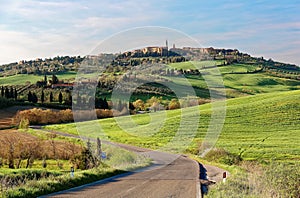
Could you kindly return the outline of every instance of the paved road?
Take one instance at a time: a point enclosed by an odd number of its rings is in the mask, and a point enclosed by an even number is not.
[[[186,157],[177,155],[169,154],[153,151],[144,153],[154,160],[154,165],[148,168],[136,172],[132,172],[93,183],[92,185],[88,185],[81,187],[46,196],[44,197],[66,197],[107,198],[127,198],[191,198],[200,197],[199,174],[199,170],[198,163]]]
[[[121,197],[136,198],[190,198],[201,197],[199,175],[199,167],[201,170],[201,179],[209,179],[218,182],[222,181],[222,174],[224,170],[213,166],[207,165],[203,166],[192,160],[183,156],[150,150],[129,145],[104,141],[104,143],[111,144],[133,151],[150,158],[153,159],[153,165],[149,167],[109,178],[89,184],[42,197],[71,197],[102,198],[119,198]],[[62,132],[47,130],[43,129],[46,132],[55,133],[61,135],[75,138],[79,138],[79,136],[67,134]],[[40,129],[40,126],[31,126],[31,128]],[[80,137],[86,139],[88,138]]]

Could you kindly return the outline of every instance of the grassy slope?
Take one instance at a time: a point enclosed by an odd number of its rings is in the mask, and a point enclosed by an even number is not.
[[[18,75],[11,76],[5,77],[0,77],[0,85],[22,85],[26,83],[26,82],[35,83],[38,81],[45,79],[43,75],[32,75],[24,74],[20,74]],[[57,76],[60,80],[65,79],[70,79],[75,78],[77,73],[75,72],[66,72],[68,73],[61,74],[57,74]],[[51,77],[52,76],[48,75],[48,79],[51,79]]]
[[[246,159],[268,160],[272,159],[283,160],[300,160],[300,132],[299,128],[300,108],[299,97],[300,91],[291,91],[287,92],[282,92],[263,94],[227,100],[227,114],[224,127],[217,143],[217,147],[221,147],[238,154],[243,151],[242,157]],[[131,116],[138,126],[130,129],[130,131],[123,131],[116,122],[114,118],[97,121],[92,121],[81,123],[80,127],[81,135],[94,136],[108,136],[111,141],[122,142],[152,148],[158,148],[164,145],[172,139],[179,125],[181,110],[174,110],[172,111],[167,111],[167,119],[164,124],[160,123],[165,112],[160,112],[152,114],[152,121],[149,125],[151,119],[149,114],[141,115]],[[196,148],[203,138],[206,133],[210,117],[210,104],[200,105],[201,115],[197,134],[191,147]],[[75,124],[67,124],[63,125],[58,125],[48,126],[48,128],[73,133],[77,133],[77,129]],[[193,118],[199,107],[192,107],[183,113]],[[129,116],[118,118],[118,121],[122,126],[129,125]],[[187,124],[186,128],[188,132],[189,127]],[[103,129],[101,133],[99,126]],[[156,132],[157,128],[160,131]]]
[[[271,76],[263,72],[259,73],[246,73],[247,72],[251,72],[256,70],[258,66],[243,64],[235,64],[231,65],[218,67],[219,71],[223,77],[223,81],[224,85],[227,89],[227,95],[229,98],[234,97],[238,97],[242,96],[246,94],[269,93],[277,91],[287,91],[292,90],[299,89],[300,85],[300,81],[293,80],[287,79]],[[199,88],[206,89],[207,85],[203,77],[188,75],[186,77],[191,85]],[[195,65],[200,68],[202,68],[203,62],[199,63],[195,62],[189,63],[188,61],[183,63],[179,63],[171,64],[172,67],[178,68],[191,69],[195,69]],[[179,84],[190,86],[185,79],[181,78],[172,78],[173,81]],[[200,69],[201,73],[206,73],[210,74],[215,73],[215,69],[209,68],[207,69]],[[245,73],[235,74],[238,72],[245,72]],[[214,63],[210,62],[211,63],[207,65],[212,65]]]

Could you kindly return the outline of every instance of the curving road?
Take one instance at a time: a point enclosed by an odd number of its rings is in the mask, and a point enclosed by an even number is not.
[[[191,198],[200,197],[199,170],[198,163],[190,159],[183,156],[154,151],[152,151],[143,153],[154,160],[154,164],[147,168],[141,169],[135,172],[131,172],[116,176],[83,186],[45,196],[43,197],[66,197],[107,198],[127,198]]]
[[[133,151],[150,158],[153,160],[153,164],[149,167],[144,168],[136,171],[127,173],[102,180],[89,184],[77,187],[41,197],[60,197],[65,198],[69,197],[100,198],[162,198],[196,198],[201,197],[200,181],[208,181],[207,179],[218,182],[222,181],[222,173],[225,171],[220,168],[208,165],[203,166],[203,165],[182,155],[178,155],[156,151],[152,151],[148,149],[118,143],[114,143],[103,141],[107,144],[111,144]],[[79,136],[67,134],[62,132],[46,130],[41,128],[40,126],[31,126],[31,128],[46,131],[44,132],[55,133],[64,136],[79,138]],[[200,176],[202,180],[199,180],[199,169],[201,172]]]

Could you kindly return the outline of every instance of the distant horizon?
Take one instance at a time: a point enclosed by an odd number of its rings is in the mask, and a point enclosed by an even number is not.
[[[102,53],[97,53],[99,54],[72,54],[61,54],[52,56],[42,57],[35,57],[24,59],[22,59],[5,63],[1,63],[0,61],[0,66],[3,65],[5,65],[13,63],[18,63],[21,61],[30,61],[38,59],[42,59],[43,60],[48,59],[52,59],[59,56],[60,57],[68,56],[72,57],[77,56],[83,57],[88,56],[96,56]],[[276,62],[287,63],[285,64],[295,65],[299,67],[300,67],[300,63],[299,65],[294,63],[285,62],[271,58],[273,57],[266,58],[263,56],[255,56],[247,52],[242,51],[236,48],[218,48],[211,46],[207,47],[201,46],[203,47],[191,47],[192,48],[209,48],[218,49],[233,50],[237,50],[242,53],[247,54],[248,54],[252,57],[257,58],[263,57],[266,60],[271,59]],[[128,51],[114,52],[107,52],[107,54],[118,54],[130,51],[134,51],[132,50],[126,50]],[[182,49],[186,47],[190,47],[190,46],[182,46],[180,47],[174,46],[178,49]],[[166,47],[162,45],[160,46],[144,46],[147,47]],[[173,49],[173,45],[171,45],[171,48],[169,45],[169,49]],[[135,48],[138,49],[144,49],[142,48]]]

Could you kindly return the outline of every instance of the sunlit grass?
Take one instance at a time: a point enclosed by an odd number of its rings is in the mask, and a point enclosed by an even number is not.
[[[256,95],[234,99],[227,100],[227,113],[223,129],[216,146],[223,148],[235,154],[240,154],[244,159],[261,161],[274,159],[282,161],[298,160],[300,155],[300,133],[299,128],[300,108],[299,97],[300,91],[290,91]],[[100,136],[112,141],[126,143],[156,149],[167,144],[175,135],[179,125],[182,114],[181,110],[172,110],[172,111],[152,113],[152,120],[148,125],[149,119],[149,115],[124,116],[116,119],[114,118],[84,122],[79,124],[80,135],[95,137]],[[196,150],[206,134],[210,119],[211,111],[211,104],[200,105],[200,118],[197,133],[192,143],[189,147],[189,150]],[[77,134],[76,124],[72,124],[56,125],[48,126],[45,128]],[[190,107],[183,115],[189,116],[193,119],[199,107]],[[132,129],[129,122],[132,117],[137,125]],[[185,125],[187,130],[192,126]],[[166,115],[167,119],[159,119]],[[97,129],[95,125],[101,127],[101,130]]]

